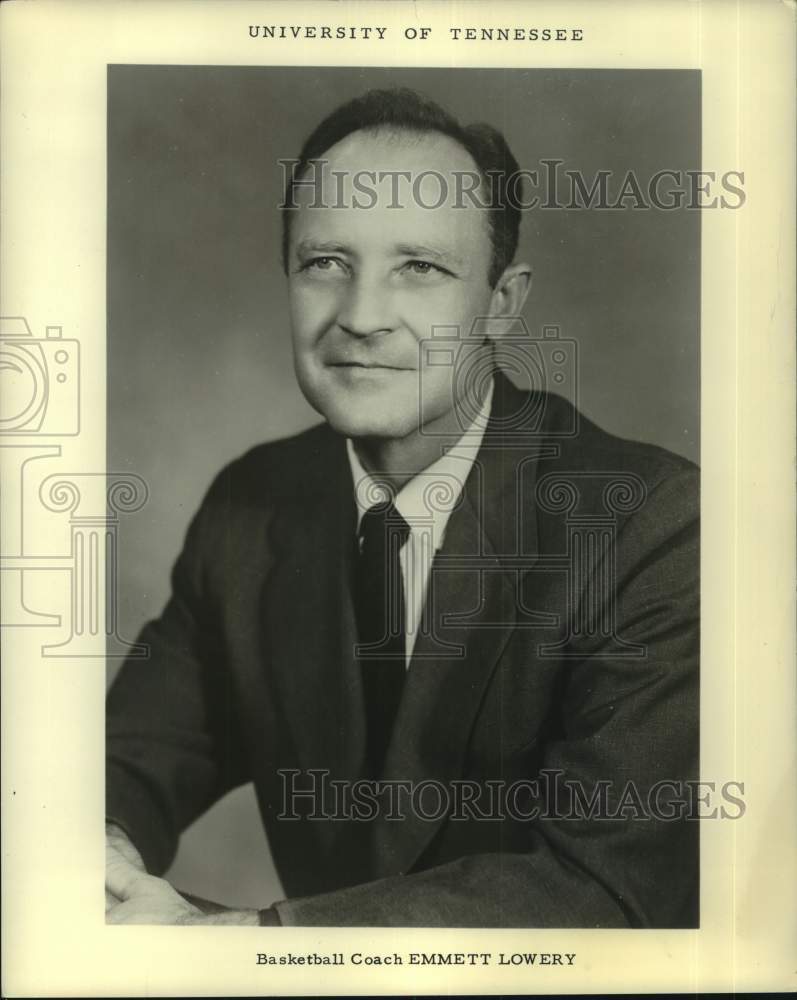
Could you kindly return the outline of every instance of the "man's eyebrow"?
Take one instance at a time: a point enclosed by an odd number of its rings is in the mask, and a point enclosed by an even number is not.
[[[396,245],[395,249],[398,254],[427,258],[440,263],[461,267],[464,265],[464,261],[458,256],[445,248],[432,246],[427,244],[402,244]]]
[[[394,246],[394,252],[399,255],[423,258],[454,267],[464,267],[464,261],[457,255],[444,247],[437,247],[427,244],[417,244],[401,243]],[[306,237],[296,243],[296,252],[300,255],[311,253],[329,254],[336,253],[353,255],[354,251],[348,246],[338,241],[325,241]]]
[[[297,253],[315,252],[322,253],[351,253],[351,250],[345,245],[336,241],[321,241],[310,238],[306,238],[299,241],[296,246]]]

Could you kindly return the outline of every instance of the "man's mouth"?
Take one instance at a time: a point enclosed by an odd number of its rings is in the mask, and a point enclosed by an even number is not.
[[[410,371],[415,370],[405,366],[391,364],[386,362],[366,361],[335,361],[327,363],[329,367],[345,369],[361,369],[373,371]]]

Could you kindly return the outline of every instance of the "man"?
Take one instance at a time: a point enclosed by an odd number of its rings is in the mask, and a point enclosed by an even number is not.
[[[661,449],[612,437],[538,382],[567,368],[566,351],[554,340],[527,338],[518,319],[529,289],[531,268],[515,261],[520,214],[509,187],[518,166],[501,135],[483,126],[464,129],[439,107],[406,90],[369,93],[334,112],[310,135],[288,188],[283,223],[296,375],[303,392],[326,422],[296,437],[255,448],[219,473],[193,521],[173,573],[173,595],[161,617],[142,631],[151,658],[125,665],[108,698],[108,921],[117,922],[435,926],[681,927],[697,925],[697,831],[683,796],[698,771],[698,474],[694,465]],[[226,791],[249,780],[255,787],[271,848],[288,897],[257,912],[194,905],[157,876],[170,865],[180,832]],[[508,356],[538,380],[531,393],[518,389],[499,369]],[[480,191],[463,198],[463,179],[481,181]]]

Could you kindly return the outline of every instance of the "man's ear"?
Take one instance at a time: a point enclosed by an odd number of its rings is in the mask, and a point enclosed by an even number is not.
[[[515,317],[520,315],[531,287],[532,267],[525,263],[518,263],[506,268],[499,279],[492,293],[490,305],[490,315],[496,317]]]

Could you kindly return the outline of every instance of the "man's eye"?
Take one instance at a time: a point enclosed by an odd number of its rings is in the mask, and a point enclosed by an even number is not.
[[[301,265],[300,270],[306,272],[317,272],[330,273],[342,269],[346,269],[343,263],[339,258],[328,256],[318,256],[304,261]]]
[[[419,275],[440,274],[447,273],[442,269],[428,261],[418,260],[407,261],[405,268],[411,273]]]

